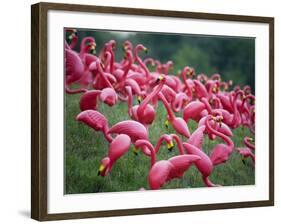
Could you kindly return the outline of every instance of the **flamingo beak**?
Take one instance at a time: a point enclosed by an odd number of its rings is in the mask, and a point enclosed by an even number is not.
[[[166,128],[170,127],[169,126],[169,120],[167,118],[164,123]]]
[[[158,83],[164,79],[164,76],[163,75],[159,75],[159,76],[156,81],[156,83]]]
[[[217,88],[215,87],[212,89],[213,93],[216,93],[217,92]]]
[[[98,175],[99,177],[104,170],[105,168],[106,167],[102,164],[101,164],[98,171]]]
[[[144,48],[144,51],[147,55],[148,51],[148,48]]]
[[[244,165],[246,165],[245,158],[243,156],[241,159]]]
[[[90,53],[92,54],[96,54],[96,43],[92,43],[91,46]]]
[[[140,104],[142,100],[142,98],[143,97],[139,96],[137,98],[138,103]]]
[[[138,155],[138,151],[136,147],[133,148],[133,153],[136,155]]]
[[[174,144],[172,140],[171,142],[167,143],[168,150],[171,152],[173,150],[174,146]]]

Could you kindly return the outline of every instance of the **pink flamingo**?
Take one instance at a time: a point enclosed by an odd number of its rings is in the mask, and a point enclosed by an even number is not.
[[[67,93],[72,94],[78,93],[85,92],[88,90],[86,89],[79,89],[73,90],[69,89],[69,86],[73,83],[79,80],[82,76],[84,71],[84,67],[83,63],[78,54],[74,51],[70,49],[65,48],[65,73],[66,77],[65,84],[65,89]]]
[[[206,120],[206,127],[213,133],[223,139],[226,143],[227,144],[218,144],[213,148],[211,153],[210,158],[213,164],[214,165],[218,165],[222,163],[225,163],[228,159],[233,150],[234,146],[234,144],[232,140],[230,138],[214,129],[212,127],[210,124],[210,121],[215,119],[210,115],[209,115]]]
[[[114,125],[109,129],[107,133],[110,134],[124,134],[128,135],[131,139],[131,140],[134,145],[136,141],[141,139],[146,140],[148,140],[149,139],[148,134],[148,132],[144,125],[136,121],[130,120],[127,120],[119,122],[118,123]],[[143,152],[146,156],[151,156],[148,149],[144,149]]]
[[[200,157],[201,159],[195,162],[195,165],[201,174],[204,182],[206,186],[210,187],[214,187],[219,186],[212,183],[209,178],[213,170],[213,166],[212,162],[202,149],[203,138],[204,136],[204,131],[205,127],[203,126],[195,130],[194,132],[189,139],[188,143],[182,143],[181,139],[176,135],[172,134],[173,139],[177,142],[178,148],[181,154],[185,153],[184,152],[184,147],[186,151],[186,152],[191,155],[196,155]]]
[[[197,122],[203,117],[207,115],[208,113],[212,113],[212,109],[207,99],[205,98],[201,98],[201,101],[193,101],[188,104],[184,109],[183,114],[183,118],[187,123],[189,119],[195,120]]]
[[[203,97],[208,99],[209,97],[209,95],[206,88],[200,81],[196,80],[194,80],[193,83],[194,83],[195,93],[198,99],[199,97],[199,99],[203,98]]]
[[[164,85],[166,80],[165,77],[161,76],[160,75],[157,81],[159,83],[153,90],[141,103],[136,109],[138,120],[139,121],[144,124],[147,125],[151,125],[155,118],[155,111],[153,107],[149,104],[148,104],[152,99],[154,97],[159,93]]]
[[[177,132],[182,135],[188,138],[190,137],[190,133],[187,125],[185,121],[180,117],[176,117],[170,107],[164,95],[160,92],[158,95],[161,100],[163,103],[165,107],[168,114],[168,119],[170,123],[171,123],[173,127],[176,131]]]
[[[229,137],[232,137],[233,135],[232,131],[231,130],[223,121],[223,116],[218,113],[216,117],[216,122],[215,120],[211,121],[211,124],[213,128]],[[198,127],[203,126],[205,126],[206,121],[207,117],[206,115],[205,117],[201,118],[198,124]],[[205,129],[205,133],[207,133],[209,137],[209,139],[214,140],[216,137],[217,136],[213,134],[207,129]],[[213,111],[213,115],[216,115],[215,111],[214,113]]]
[[[139,145],[136,144],[135,147],[134,152],[137,156],[138,152],[138,148],[141,148],[142,152],[147,155],[151,156],[151,167],[155,162],[156,158],[155,158],[157,153],[159,152],[162,142],[166,142],[168,150],[170,151],[172,150],[174,146],[172,137],[170,136],[172,135],[165,134],[163,135],[161,135],[157,142],[155,147],[147,140],[141,139],[143,140],[137,140],[138,143],[143,143]],[[151,154],[151,150],[152,148],[155,155],[153,155]]]
[[[144,71],[145,76],[145,80],[144,83],[147,83],[149,81],[150,77],[150,73],[148,69],[141,59],[138,55],[139,51],[143,50],[146,54],[148,51],[148,49],[141,44],[139,44],[135,47],[134,52],[135,60],[137,61],[140,66]]]
[[[151,189],[156,190],[154,189],[158,189],[161,187],[167,182],[175,178],[181,178],[186,170],[196,161],[201,159],[200,158],[199,156],[191,155],[182,155],[173,157],[168,160],[163,160],[156,162],[156,158],[154,149],[150,142],[146,140],[138,140],[135,144],[136,148],[144,147],[148,148],[150,150],[151,154],[151,166],[148,177],[149,184]]]
[[[71,44],[68,45],[67,43],[67,47],[69,47],[69,49],[73,49],[76,45],[78,41],[77,30],[75,29],[68,28],[64,30],[66,31],[64,32],[70,32],[70,35],[67,36],[67,42]]]
[[[245,137],[244,139],[244,143],[249,149],[254,150],[255,150],[255,145],[251,144],[251,142],[254,142],[254,139],[249,137]]]
[[[121,135],[116,136],[114,140],[110,143],[108,154],[109,155],[101,160],[101,164],[98,171],[98,175],[104,176],[108,175],[116,161],[128,151],[130,147],[131,141],[130,137],[124,134],[119,134]]]
[[[254,166],[255,164],[255,156],[251,150],[249,148],[245,147],[246,148],[237,148],[237,150],[243,157],[242,162],[245,164],[244,158],[248,158],[248,157],[252,159]]]
[[[81,112],[76,116],[76,120],[82,122],[88,126],[92,128],[97,131],[102,131],[107,141],[112,142],[112,138],[108,133],[108,128],[109,130],[108,123],[108,122],[105,116],[99,112],[95,110],[86,110]]]
[[[194,75],[195,73],[194,68],[192,68],[188,66],[187,66],[182,70],[181,75],[184,85],[183,91],[186,92],[190,99],[194,98],[193,97],[193,94],[194,84],[192,79],[191,79]],[[189,79],[187,79],[186,75],[188,75]]]
[[[87,91],[81,96],[80,101],[80,110],[82,111],[91,109],[92,110],[96,110],[97,106],[97,102],[98,98],[98,96],[100,100],[110,106],[111,106],[115,105],[117,98],[116,100],[116,95],[115,91],[111,88],[105,88],[101,90],[91,90]]]

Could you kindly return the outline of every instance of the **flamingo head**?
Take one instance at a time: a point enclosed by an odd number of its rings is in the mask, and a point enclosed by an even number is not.
[[[98,175],[105,176],[107,175],[110,170],[110,158],[108,157],[106,157],[102,159],[101,162],[100,166],[98,170]]]
[[[140,104],[142,100],[142,96],[138,95],[140,96],[137,96],[137,100],[139,104]]]
[[[162,83],[163,83],[167,80],[166,79],[164,75],[159,75],[156,81],[157,84]]]
[[[77,32],[77,30],[75,29],[66,29],[66,32],[70,32],[70,35],[67,36],[67,41],[69,42],[75,39],[78,39]]]
[[[147,48],[143,45],[142,44],[138,44],[135,49],[135,53],[142,50],[147,54],[148,52],[148,48]]]
[[[195,75],[195,71],[194,68],[190,67],[187,72],[188,77],[191,78]]]
[[[172,151],[174,147],[173,138],[171,135],[165,134],[161,136],[161,139],[166,142],[167,148],[170,152]]]
[[[109,41],[107,46],[112,48],[114,51],[116,48],[116,46],[117,44],[115,40],[111,40]]]
[[[96,54],[96,43],[94,42],[90,42],[92,43],[89,43],[90,48],[89,52],[90,50],[90,54]]]
[[[219,124],[219,127],[222,127],[223,117],[222,115],[218,115],[216,116],[212,116],[212,120],[218,124]]]
[[[133,48],[133,47],[132,43],[128,40],[126,40],[123,44],[123,50],[127,52],[127,51],[131,51]]]

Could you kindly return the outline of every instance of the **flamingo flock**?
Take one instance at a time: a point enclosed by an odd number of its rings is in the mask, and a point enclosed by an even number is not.
[[[94,37],[86,37],[81,40],[80,51],[74,50],[78,42],[78,34],[76,29],[66,29],[67,37],[65,41],[65,93],[70,94],[80,94],[80,112],[75,119],[97,132],[102,132],[108,144],[108,151],[100,161],[100,165],[97,173],[101,176],[110,175],[115,163],[131,149],[134,154],[143,154],[150,162],[147,179],[150,189],[159,189],[168,182],[176,178],[183,178],[186,171],[192,166],[196,167],[202,178],[202,183],[209,187],[221,186],[220,183],[213,183],[210,178],[215,166],[228,162],[230,156],[234,153],[240,153],[243,163],[248,158],[254,166],[255,162],[255,150],[254,139],[244,135],[245,148],[236,148],[232,139],[234,129],[241,127],[248,128],[254,135],[255,131],[255,99],[250,86],[241,87],[236,85],[232,90],[232,81],[223,81],[219,74],[214,74],[210,77],[204,74],[196,74],[195,69],[187,65],[178,73],[173,73],[173,62],[162,63],[158,60],[148,57],[144,59],[140,56],[142,52],[147,53],[148,49],[140,43],[135,46],[128,40],[123,43],[124,57],[120,62],[116,60],[115,52],[117,45],[116,40],[111,40],[104,44],[98,54],[96,50],[96,43]],[[150,127],[155,121],[159,104],[163,105],[166,111],[165,124],[162,126],[174,130],[159,137],[154,147],[149,139]],[[127,109],[129,120],[124,120],[110,126],[107,117],[99,111],[99,106],[104,103],[113,108],[118,104],[123,104]],[[163,142],[171,152],[177,145],[178,155],[162,160],[157,160],[157,155]],[[219,139],[222,143],[215,145],[208,155],[203,146],[205,136],[211,140]],[[190,120],[197,122],[197,129],[191,133],[189,128]]]

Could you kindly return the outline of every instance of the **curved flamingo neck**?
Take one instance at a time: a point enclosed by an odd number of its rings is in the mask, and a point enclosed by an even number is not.
[[[156,86],[158,87],[155,87],[151,93],[143,100],[139,107],[138,112],[139,110],[142,114],[144,110],[147,105],[151,100],[152,98],[158,94],[164,85],[165,81],[161,81],[161,83]]]
[[[232,140],[228,137],[222,133],[212,128],[209,122],[210,122],[211,119],[212,121],[212,117],[209,115],[206,119],[206,125],[207,127],[212,133],[221,138],[224,140],[231,150],[234,148],[234,144]]]
[[[248,95],[244,98],[244,99],[242,103],[242,107],[243,109],[248,100],[253,100],[254,101],[255,100],[255,96],[254,96],[250,94]]]
[[[85,46],[87,41],[90,42],[95,42],[95,39],[92,37],[86,37],[84,38],[83,38],[80,44],[80,50],[82,50]]]
[[[212,80],[221,80],[221,78],[220,74],[213,74],[211,77]]]
[[[148,69],[141,59],[138,55],[139,51],[141,50],[141,46],[139,45],[138,44],[134,50],[134,55],[136,60],[139,64],[141,68],[145,71],[146,79],[146,83],[149,79],[150,75],[150,73]]]
[[[237,121],[239,114],[238,107],[237,109],[237,104],[236,102],[239,95],[243,95],[243,91],[242,90],[238,90],[237,93],[236,91],[234,97],[231,97],[231,101],[234,111],[234,115],[232,120],[231,125],[234,125]]]
[[[255,146],[249,142],[251,140],[247,137],[245,137],[244,140],[244,144],[249,148],[253,150],[255,149]]]
[[[169,116],[169,118],[172,122],[175,118],[175,116],[170,107],[169,104],[166,99],[164,95],[160,92],[159,91],[158,95],[163,103]]]
[[[128,73],[130,69],[133,62],[133,56],[131,51],[127,51],[126,56],[127,54],[128,62],[126,66],[125,70],[122,77],[121,82],[124,82],[126,80],[127,76]]]
[[[74,89],[70,89],[69,86],[66,86],[65,89],[66,93],[71,94],[84,93],[88,91],[88,90],[84,88]]]
[[[109,143],[110,143],[114,140],[113,139],[109,133],[108,132],[109,128],[107,124],[106,123],[103,129],[103,132],[104,136]]]
[[[107,85],[107,87],[109,87],[113,89],[114,89],[112,85],[108,79],[107,79],[106,75],[105,75],[103,70],[99,61],[96,62],[98,70],[101,76],[106,83]]]
[[[76,35],[75,37],[73,37],[69,46],[71,49],[74,49],[78,41],[78,39]]]
[[[139,148],[140,147],[145,146],[150,150],[151,154],[151,167],[155,164],[156,160],[156,155],[155,150],[151,143],[147,140],[142,139],[140,140],[139,140],[136,142]]]
[[[111,63],[112,53],[110,51],[106,51],[104,54],[106,62],[105,69],[105,71],[109,72],[110,70],[111,72]]]
[[[179,152],[181,155],[185,154],[184,151],[183,145],[181,139],[175,134],[171,134],[172,138],[176,141],[178,148]]]
[[[166,63],[164,67],[164,74],[167,75],[168,75],[169,71],[169,70],[173,65],[174,64],[170,61]]]
[[[157,154],[161,146],[161,145],[165,138],[166,134],[165,134],[161,136],[160,137],[158,140],[156,145],[154,149],[155,150],[155,154]]]
[[[131,118],[133,114],[132,110],[132,106],[133,102],[131,101],[133,101],[132,96],[133,98],[132,94],[132,90],[130,86],[128,86],[127,88],[126,86],[126,90],[128,95],[128,102],[127,100],[128,104],[128,113]]]
[[[162,72],[162,67],[161,63],[157,60],[155,60],[156,68],[156,72],[157,72],[161,74]]]
[[[89,50],[91,46],[90,45],[86,45],[86,43],[87,41],[91,43],[96,41],[95,40],[93,37],[86,37],[81,41],[80,48],[80,54],[84,54],[85,53]]]
[[[203,97],[202,99],[201,97],[201,102],[203,102],[209,114],[213,113],[212,112],[212,109],[207,99]]]
[[[181,73],[182,78],[185,86],[188,92],[188,96],[191,97],[192,97],[192,91],[189,85],[188,84],[186,75],[188,71],[189,69],[190,71],[190,67],[186,66],[188,67],[185,67]]]
[[[113,51],[112,46],[109,48],[110,55],[111,53],[110,67],[110,72],[113,73],[114,69],[115,55]]]

